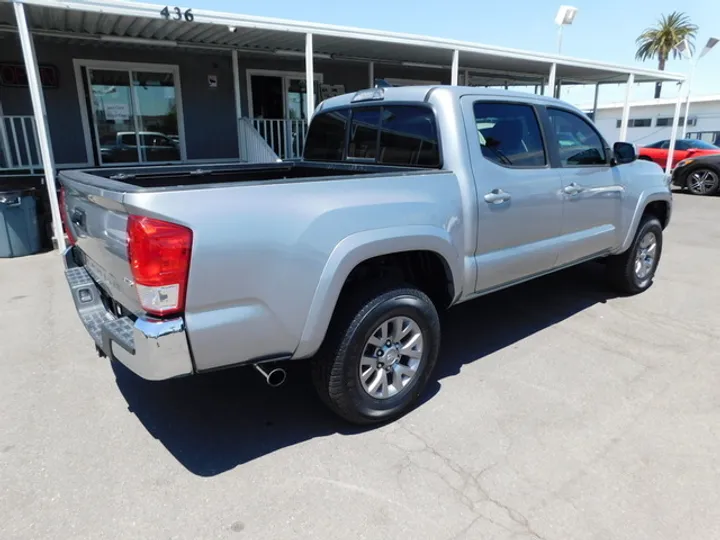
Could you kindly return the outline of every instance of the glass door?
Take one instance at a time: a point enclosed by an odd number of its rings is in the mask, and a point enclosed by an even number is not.
[[[286,97],[286,119],[307,120],[308,115],[306,108],[306,80],[293,77],[285,77]],[[314,89],[315,107],[319,102],[319,81],[314,81]]]
[[[176,90],[173,73],[163,72],[136,71],[131,72],[133,84],[137,126],[139,139],[140,162],[153,162],[160,161],[164,162],[181,160],[177,110]]]
[[[129,72],[97,69],[88,69],[88,75],[96,142],[101,165],[109,163],[131,163],[140,162],[140,157],[138,151],[135,118]]]
[[[154,71],[87,68],[87,75],[95,138],[100,164],[162,162],[176,162],[182,160],[175,79],[172,71]]]
[[[277,72],[262,71],[250,74],[251,112],[255,128],[277,155],[284,159],[300,157],[303,149],[308,115],[306,97],[306,79],[299,73]],[[319,103],[321,75],[317,74],[315,82],[315,105]]]
[[[307,109],[307,99],[306,80],[303,78],[285,77],[286,117],[289,121],[286,129],[287,145],[290,150],[289,157],[299,157],[302,153],[306,131],[306,123],[308,118]],[[315,101],[315,106],[317,106],[319,98],[319,82],[315,81],[315,91],[314,95]]]

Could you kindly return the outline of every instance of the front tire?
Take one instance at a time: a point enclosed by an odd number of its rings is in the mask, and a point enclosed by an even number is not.
[[[632,244],[626,252],[612,257],[608,260],[607,271],[611,282],[622,293],[632,295],[642,292],[649,288],[652,284],[662,252],[663,238],[663,230],[659,220],[653,216],[644,216],[641,221]]]
[[[378,290],[369,289],[352,298],[342,300],[328,331],[325,343],[312,362],[313,381],[321,400],[343,419],[356,424],[365,425],[390,421],[403,415],[413,407],[425,389],[437,361],[440,343],[440,324],[438,314],[431,300],[422,291],[409,287],[391,287]]]

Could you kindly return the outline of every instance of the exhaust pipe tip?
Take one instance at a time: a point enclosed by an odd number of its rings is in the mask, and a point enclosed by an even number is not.
[[[274,388],[281,386],[285,382],[286,378],[286,371],[281,368],[276,368],[269,372],[266,379],[268,385]]]
[[[274,368],[268,372],[263,369],[259,364],[254,364],[254,368],[263,376],[267,384],[271,387],[276,388],[282,385],[286,380],[287,375],[285,370],[282,368]]]

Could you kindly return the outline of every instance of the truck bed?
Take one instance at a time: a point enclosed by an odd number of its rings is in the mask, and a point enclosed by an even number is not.
[[[143,311],[139,303],[127,254],[127,223],[129,214],[146,216],[177,223],[193,230],[194,242],[193,253],[199,257],[206,245],[222,259],[236,256],[235,240],[219,246],[226,233],[237,239],[258,227],[267,230],[268,224],[263,225],[268,209],[261,218],[255,215],[256,208],[266,205],[272,209],[273,218],[270,226],[275,227],[280,219],[289,220],[300,209],[322,210],[324,206],[312,206],[328,194],[324,192],[346,192],[352,188],[358,195],[343,203],[355,206],[362,203],[362,193],[376,193],[372,186],[389,181],[399,190],[415,189],[417,182],[416,177],[449,175],[447,171],[360,163],[331,163],[299,161],[260,164],[226,164],[112,168],[60,171],[59,178],[64,197],[63,212],[68,231],[75,243],[76,262],[83,267],[105,293],[125,311],[139,316]],[[197,269],[203,263],[193,262]]]
[[[418,168],[403,167],[358,163],[332,163],[301,161],[287,161],[283,162],[255,164],[221,164],[196,166],[188,165],[168,166],[108,168],[77,171],[66,171],[61,174],[67,178],[87,184],[118,188],[121,183],[128,192],[158,188],[178,188],[203,186],[216,184],[279,182],[302,180],[340,178],[348,176],[382,174],[410,174],[418,172]]]

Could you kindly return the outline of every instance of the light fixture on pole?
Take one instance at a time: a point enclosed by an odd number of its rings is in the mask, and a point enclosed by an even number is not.
[[[556,25],[558,25],[558,54],[561,54],[562,46],[562,39],[563,27],[566,25],[571,25],[579,9],[572,6],[561,5],[556,15],[555,20]]]
[[[691,89],[693,78],[698,61],[710,51],[720,40],[720,39],[711,37],[701,51],[693,58],[687,39],[682,41],[676,46],[676,50],[684,57],[691,61],[690,71],[687,82],[687,91],[685,105],[685,113],[683,119],[682,139],[686,138],[688,125]]]

